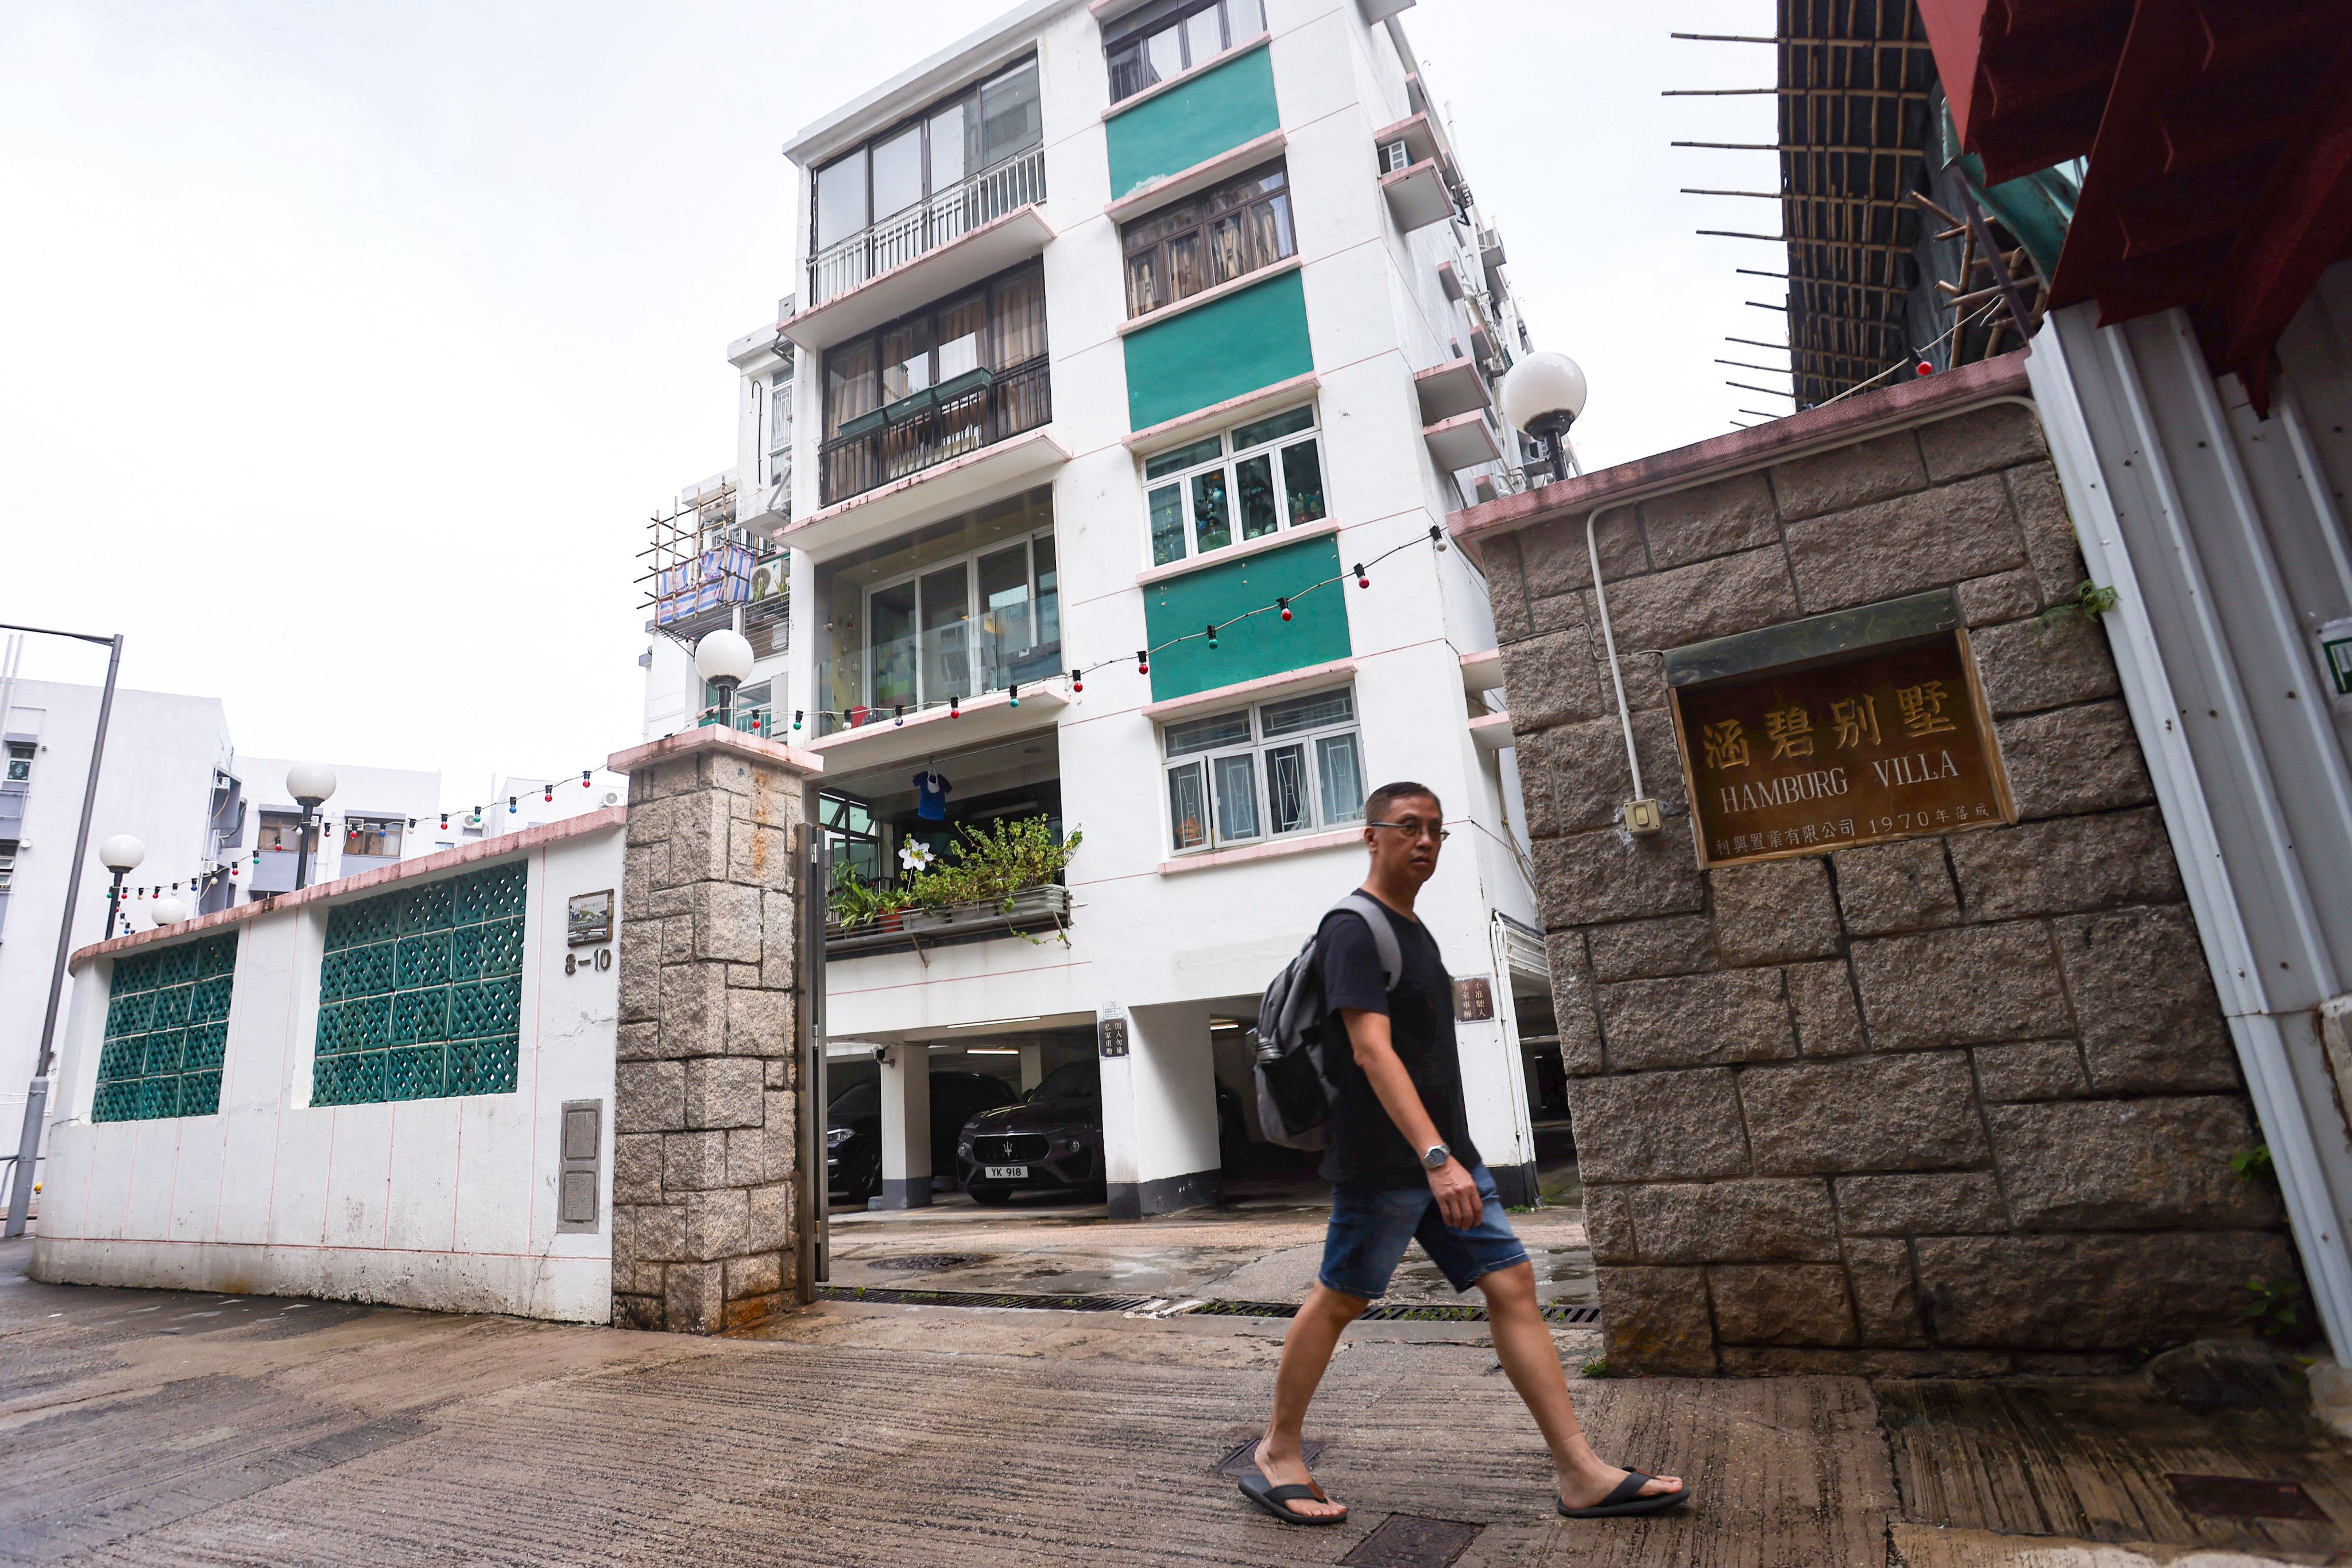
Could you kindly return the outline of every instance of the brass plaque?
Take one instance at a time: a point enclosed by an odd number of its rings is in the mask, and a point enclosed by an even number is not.
[[[1491,1019],[1496,1016],[1491,981],[1486,977],[1456,977],[1453,983],[1454,997],[1454,1015],[1456,1021],[1482,1021]]]
[[[2010,823],[2015,813],[1964,629],[1952,629],[1931,636],[1668,689],[1702,868],[1822,852],[1843,847]]]

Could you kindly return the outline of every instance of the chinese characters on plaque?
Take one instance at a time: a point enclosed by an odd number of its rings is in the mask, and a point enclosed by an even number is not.
[[[1963,631],[1952,630],[1913,641],[1844,653],[1795,665],[1670,688],[1703,867],[2008,823],[2015,817]]]

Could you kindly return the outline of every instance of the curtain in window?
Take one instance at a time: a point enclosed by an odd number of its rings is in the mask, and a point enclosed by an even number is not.
[[[841,346],[828,352],[825,358],[824,436],[829,440],[837,435],[843,423],[879,406],[875,340],[866,340]]]
[[[1042,269],[1032,268],[999,282],[993,289],[992,333],[992,340],[991,368],[1001,372],[1044,355],[1047,350],[1045,304]]]

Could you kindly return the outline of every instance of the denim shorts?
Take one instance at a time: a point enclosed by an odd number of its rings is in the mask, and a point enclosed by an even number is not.
[[[1528,1253],[1509,1226],[1491,1173],[1482,1164],[1471,1171],[1485,1207],[1477,1223],[1465,1229],[1446,1225],[1432,1191],[1425,1186],[1408,1188],[1335,1187],[1319,1280],[1329,1290],[1370,1300],[1383,1295],[1410,1240],[1417,1240],[1458,1293],[1468,1290],[1484,1276],[1529,1260]]]

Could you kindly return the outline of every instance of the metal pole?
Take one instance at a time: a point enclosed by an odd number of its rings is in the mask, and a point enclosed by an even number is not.
[[[108,917],[106,926],[106,939],[110,939],[119,909],[121,888],[126,872],[118,869],[114,871],[109,899]]]
[[[814,1300],[814,1286],[829,1280],[829,1242],[826,1130],[827,1074],[824,1014],[824,944],[826,893],[830,883],[830,845],[820,823],[818,789],[805,787],[799,852],[798,1022],[802,1056],[799,1131],[802,1162],[801,1193],[797,1203],[799,1277],[796,1294],[803,1304]]]
[[[306,805],[298,824],[298,857],[296,892],[305,887],[309,853],[309,839],[311,833],[312,809]]]
[[[4,1236],[13,1239],[26,1233],[52,1065],[55,1034],[73,940],[73,924],[124,636],[119,633],[111,637],[110,660],[94,735],[78,831],[73,849],[36,1072],[28,1087],[25,1116]]]

